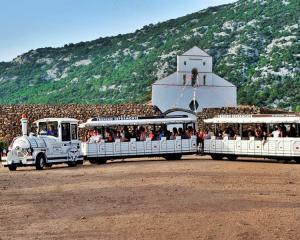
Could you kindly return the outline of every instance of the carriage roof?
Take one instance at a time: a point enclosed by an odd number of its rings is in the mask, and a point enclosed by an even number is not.
[[[204,120],[205,123],[211,124],[222,123],[226,124],[243,123],[254,123],[252,124],[259,123],[275,124],[288,123],[300,123],[300,115],[294,114],[255,114],[253,115],[220,115],[213,118]]]
[[[41,122],[56,122],[54,121],[61,122],[65,122],[78,123],[79,121],[79,120],[72,118],[42,118],[44,119],[40,119],[34,122],[34,123],[39,124]]]
[[[135,125],[139,126],[144,125],[150,125],[171,124],[175,124],[192,123],[196,122],[196,119],[187,116],[183,116],[179,115],[181,116],[166,116],[144,117],[101,117],[88,119],[86,123],[83,123],[78,126],[81,128],[106,127],[113,126],[131,126]]]

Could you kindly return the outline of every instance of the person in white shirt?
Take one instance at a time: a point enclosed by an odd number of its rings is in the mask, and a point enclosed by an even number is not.
[[[274,138],[279,138],[280,136],[280,131],[276,128],[271,134],[273,137]]]

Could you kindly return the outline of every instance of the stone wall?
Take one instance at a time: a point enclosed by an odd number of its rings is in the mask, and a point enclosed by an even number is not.
[[[157,109],[153,108],[152,106],[139,104],[110,105],[84,105],[70,104],[68,105],[0,105],[0,140],[9,143],[15,137],[21,135],[21,130],[20,121],[22,113],[26,114],[29,120],[29,129],[33,126],[33,122],[37,120],[42,118],[59,117],[68,117],[73,118],[84,121],[92,117],[101,116],[148,116],[159,115],[162,113]]]
[[[22,113],[26,113],[29,120],[29,129],[33,126],[33,122],[39,119],[49,117],[66,117],[75,118],[79,120],[85,121],[89,118],[97,116],[152,116],[162,114],[159,110],[148,105],[135,104],[113,105],[81,105],[72,104],[68,105],[0,105],[0,140],[9,143],[15,137],[21,134],[20,120]],[[285,111],[273,110],[251,106],[240,106],[236,108],[219,108],[205,109],[200,113],[198,115],[198,126],[199,128],[203,127],[203,119],[210,118],[222,114],[247,114],[270,113],[282,113]]]

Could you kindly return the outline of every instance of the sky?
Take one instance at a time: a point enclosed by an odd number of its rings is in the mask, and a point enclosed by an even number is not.
[[[92,40],[102,37],[115,35],[132,32],[143,27],[151,23],[155,23],[179,17],[213,6],[234,2],[236,0],[0,0],[0,61],[9,61],[21,54],[33,49],[44,47],[60,47],[66,44]]]

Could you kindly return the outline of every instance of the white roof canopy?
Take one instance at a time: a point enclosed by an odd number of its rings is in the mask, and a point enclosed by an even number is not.
[[[171,124],[175,124],[192,123],[196,122],[196,119],[189,117],[181,117],[177,116],[179,117],[173,117],[151,118],[144,118],[132,117],[102,118],[94,118],[87,120],[87,122],[79,125],[80,128],[87,128],[100,127],[121,126],[131,126],[135,125],[139,126],[146,125],[150,125]]]
[[[61,122],[70,122],[75,123],[73,122],[78,123],[79,121],[79,120],[71,118],[43,118],[45,119],[40,119],[34,122],[35,123],[37,124],[41,122],[56,122],[54,121]]]
[[[269,123],[273,124],[290,123],[300,123],[300,115],[292,114],[277,114],[273,115],[269,114],[257,114],[255,115],[221,115],[214,118],[204,120],[205,123],[210,124],[224,123],[224,124],[245,123],[254,123],[252,124],[261,123]]]

